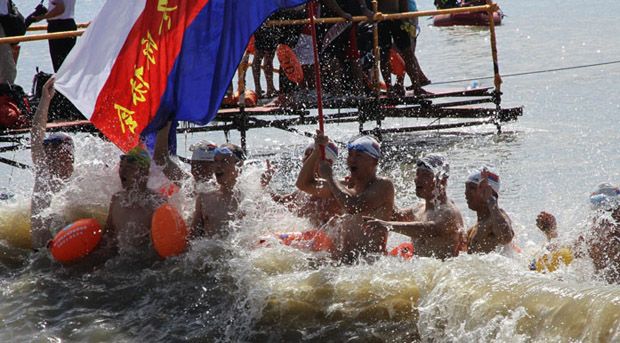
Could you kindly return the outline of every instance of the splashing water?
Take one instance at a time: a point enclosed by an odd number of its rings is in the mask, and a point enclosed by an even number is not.
[[[222,239],[193,241],[187,254],[153,264],[119,256],[96,270],[60,267],[44,253],[29,254],[16,248],[8,238],[28,225],[28,192],[16,193],[15,198],[0,204],[0,233],[6,242],[2,246],[2,298],[0,315],[8,330],[0,330],[0,340],[48,339],[132,341],[143,340],[299,341],[337,340],[426,341],[612,341],[620,339],[620,288],[598,280],[588,259],[581,259],[550,274],[529,272],[528,264],[539,245],[527,240],[523,256],[509,258],[496,254],[481,256],[460,256],[443,262],[423,257],[405,261],[395,257],[379,257],[376,262],[344,266],[336,265],[323,255],[305,252],[270,241],[267,247],[257,247],[258,237],[272,237],[275,232],[303,231],[312,227],[308,221],[295,216],[282,206],[274,203],[259,185],[262,163],[247,163],[237,185],[241,195],[239,210],[243,215],[230,222],[226,229],[231,235]],[[110,197],[121,188],[118,178],[118,152],[110,144],[86,135],[76,140],[76,170],[72,180],[54,199],[50,211],[61,215],[68,222],[84,217],[95,217],[104,222]],[[403,202],[415,198],[410,188],[415,151],[401,151],[386,143],[387,156],[382,168],[391,174]],[[274,178],[274,189],[289,190],[299,168],[298,154],[304,149],[303,143],[292,152],[276,156],[276,164],[284,166]],[[191,200],[178,195],[171,200],[189,221],[193,210]],[[162,182],[155,170],[150,186],[156,189]],[[394,236],[387,243],[392,246],[398,244],[400,237]],[[335,171],[344,175],[343,165],[338,164]],[[516,232],[526,230],[517,224]]]

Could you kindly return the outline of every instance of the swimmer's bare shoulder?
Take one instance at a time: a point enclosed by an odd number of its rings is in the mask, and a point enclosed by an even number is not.
[[[371,185],[364,193],[368,193],[366,197],[370,199],[369,207],[370,211],[369,215],[373,216],[380,219],[387,220],[391,218],[393,214],[395,191],[392,180],[386,177],[378,177],[376,182]]]

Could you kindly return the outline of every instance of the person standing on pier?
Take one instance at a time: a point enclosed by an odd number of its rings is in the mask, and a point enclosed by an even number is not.
[[[48,12],[40,16],[34,17],[35,21],[48,20],[48,33],[62,32],[67,31],[77,31],[77,26],[74,18],[75,0],[49,0],[48,7]],[[53,39],[49,40],[49,48],[53,66],[54,72],[57,72],[67,56],[72,49],[76,42],[76,37],[71,38]]]
[[[0,83],[13,83],[16,77],[16,66],[15,61],[13,57],[12,48],[10,44],[0,44]],[[4,16],[9,14],[8,5],[9,7],[9,0],[0,0],[0,16]],[[6,36],[4,28],[1,24],[0,26],[0,38],[5,38]]]

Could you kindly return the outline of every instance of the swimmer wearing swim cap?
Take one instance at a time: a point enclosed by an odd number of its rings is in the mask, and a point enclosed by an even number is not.
[[[367,155],[378,161],[382,158],[381,148],[380,143],[376,141],[373,137],[369,136],[363,136],[358,138],[347,144],[347,148],[350,154],[354,152],[362,153]]]
[[[201,183],[211,180],[213,176],[215,165],[215,151],[218,147],[216,144],[210,141],[203,140],[189,147],[189,149],[192,153],[190,164],[191,168],[191,173],[196,181],[196,182]]]
[[[336,145],[330,141],[328,137],[317,131],[317,135],[314,142],[309,144],[304,151],[303,163],[302,168],[298,176],[296,183],[296,187],[300,190],[314,197],[325,199],[333,199],[331,192],[325,187],[324,180],[319,177],[319,162],[322,158],[321,153],[321,149],[316,149],[316,147],[323,147],[325,152],[325,160],[331,165],[337,162],[338,154],[338,149]]]
[[[332,164],[325,160],[319,161],[319,174],[327,188],[346,213],[342,217],[335,219],[331,225],[333,230],[338,233],[338,248],[332,256],[344,262],[353,262],[361,256],[368,254],[385,252],[385,246],[387,239],[387,232],[383,230],[376,230],[365,225],[363,218],[365,216],[383,220],[390,220],[392,216],[394,207],[394,189],[393,182],[388,178],[377,175],[378,163],[382,156],[380,145],[373,137],[365,136],[354,140],[348,146],[347,166],[350,173],[350,181],[346,184],[336,179],[332,168]],[[318,132],[315,144],[324,145],[329,141],[327,137]]]
[[[32,119],[31,134],[31,157],[33,165],[34,183],[31,207],[31,221],[32,247],[36,249],[45,247],[52,237],[50,229],[55,216],[45,211],[50,205],[54,195],[62,190],[73,174],[74,170],[74,149],[72,137],[64,133],[52,133],[45,137],[46,125],[48,118],[49,105],[54,94],[54,76],[43,86],[39,104]]]
[[[587,252],[591,258],[597,273],[611,283],[620,283],[620,194],[618,186],[608,183],[603,183],[598,185],[590,197],[590,202],[592,207],[595,211],[592,226],[586,235],[580,241],[586,243]]]
[[[496,250],[497,248],[509,245],[512,241],[514,234],[511,221],[506,212],[498,207],[498,202],[500,187],[500,179],[498,174],[488,167],[484,167],[469,175],[466,182],[465,188],[465,195],[469,208],[475,211],[477,215],[477,223],[467,232],[467,248],[469,253],[489,253]]]
[[[110,204],[103,240],[97,253],[104,256],[109,257],[117,253],[124,255],[129,254],[148,260],[153,260],[157,258],[157,254],[151,244],[151,223],[154,211],[165,201],[162,196],[147,187],[151,162],[151,158],[147,150],[141,146],[137,146],[126,153],[120,156],[119,176],[123,189],[113,195]]]
[[[422,204],[417,204],[412,207],[396,211],[392,221],[388,221],[366,218],[367,224],[377,229],[390,230],[411,237],[416,251],[416,255],[444,259],[458,255],[461,241],[461,235],[464,225],[461,213],[453,201],[447,197],[447,182],[449,175],[449,165],[442,155],[430,154],[423,157],[417,161],[415,183],[417,196],[424,200]]]
[[[147,188],[147,185],[151,162],[150,154],[143,147],[137,146],[126,153],[120,156],[119,176],[121,181],[122,186],[126,191],[131,189],[143,191]]]
[[[620,187],[615,186],[609,183],[600,183],[597,187],[591,194],[589,199],[591,205],[593,209],[598,210],[612,210],[620,206]]]
[[[232,144],[223,144],[213,150],[214,158],[214,171],[218,187],[219,188],[197,193],[195,211],[192,220],[191,236],[196,237],[206,236],[207,237],[212,237],[216,235],[226,235],[229,221],[236,215],[240,199],[240,194],[236,186],[238,177],[246,157],[244,152],[239,146]]]
[[[320,227],[325,224],[328,220],[334,216],[342,213],[342,209],[333,197],[330,192],[326,192],[326,196],[322,197],[316,194],[310,194],[314,189],[309,192],[305,192],[300,189],[288,194],[279,194],[267,189],[266,190],[274,201],[283,205],[297,216],[308,219],[314,227]],[[304,173],[308,173],[306,182],[311,185],[317,181],[318,177],[318,161],[320,158],[319,150],[315,150],[316,143],[310,143],[304,150],[302,158],[303,165],[300,173],[300,177],[305,177]],[[337,162],[338,148],[333,142],[329,142],[325,147],[326,159],[332,163]],[[266,188],[275,172],[275,170],[267,160],[267,169],[263,174],[261,178],[261,185]]]

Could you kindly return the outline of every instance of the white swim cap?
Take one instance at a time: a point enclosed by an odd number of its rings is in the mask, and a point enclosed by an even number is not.
[[[348,151],[353,150],[364,153],[372,157],[378,161],[382,156],[380,145],[380,143],[370,136],[362,136],[347,144]]]
[[[590,203],[594,209],[600,209],[607,208],[612,209],[618,207],[620,204],[620,188],[609,183],[600,183],[594,191],[590,196]]]
[[[496,194],[499,194],[500,186],[500,179],[498,175],[494,171],[487,167],[484,167],[479,170],[474,172],[469,175],[466,182],[469,183],[473,183],[477,185],[482,181],[482,172],[485,171],[489,174],[487,178],[489,186],[491,187]]]
[[[325,147],[325,159],[330,161],[334,164],[337,160],[338,154],[338,148],[334,143],[330,141]],[[315,146],[315,143],[311,143],[306,147],[305,151],[312,150],[314,150]]]
[[[192,153],[191,161],[214,161],[215,153],[216,148],[217,150],[218,145],[208,140],[204,140],[191,145],[189,149]]]
[[[448,178],[450,169],[449,163],[447,163],[445,157],[439,154],[428,154],[416,162],[416,168],[428,171],[437,177]]]
[[[43,144],[46,145],[61,144],[65,145],[73,150],[74,145],[72,137],[66,133],[62,132],[55,132],[50,134],[43,140]]]

